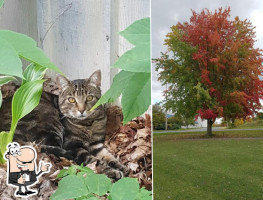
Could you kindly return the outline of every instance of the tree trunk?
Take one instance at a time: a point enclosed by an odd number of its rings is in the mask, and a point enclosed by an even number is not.
[[[232,118],[231,121],[231,128],[234,128],[235,126],[235,118]]]
[[[207,121],[207,136],[211,137],[212,135],[212,130],[213,120],[209,119]]]

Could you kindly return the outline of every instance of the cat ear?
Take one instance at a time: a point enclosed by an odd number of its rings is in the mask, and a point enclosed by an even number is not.
[[[65,77],[59,74],[57,74],[56,77],[56,83],[58,86],[60,90],[64,90],[65,89],[70,85],[70,81]]]
[[[87,79],[88,84],[92,84],[96,86],[97,87],[101,87],[101,71],[99,70],[95,71],[88,79],[88,81]]]

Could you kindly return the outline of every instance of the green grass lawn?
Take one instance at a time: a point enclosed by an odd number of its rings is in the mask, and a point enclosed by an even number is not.
[[[244,138],[251,137],[262,137],[263,139],[263,130],[252,130],[246,131],[248,130],[240,130],[230,129],[232,130],[220,131],[215,131],[213,132],[214,138]],[[164,133],[166,132],[158,133],[153,133],[154,136],[160,136],[169,135],[174,139],[190,139],[203,138],[207,138],[206,133],[205,131],[201,132],[176,132],[172,133],[170,132]]]
[[[176,200],[263,200],[263,139],[222,139],[200,140],[178,140],[175,135],[170,135],[158,136],[154,135],[153,152],[154,172],[154,200],[165,200],[169,199]]]

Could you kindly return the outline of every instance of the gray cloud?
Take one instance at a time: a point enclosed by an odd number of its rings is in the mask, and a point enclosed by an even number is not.
[[[160,52],[164,52],[167,48],[162,44],[164,43],[165,35],[170,31],[170,27],[180,22],[189,21],[189,19],[192,14],[191,9],[198,12],[205,8],[212,10],[218,9],[220,7],[226,8],[226,7],[230,6],[231,10],[231,19],[238,15],[242,20],[249,19],[256,28],[257,36],[257,40],[256,46],[263,49],[263,25],[262,21],[263,17],[263,1],[261,0],[198,0],[156,0],[151,0],[152,9],[151,7],[152,33],[152,54],[153,58],[157,58],[160,56]],[[152,77],[152,99],[154,103],[163,99],[162,92],[165,89],[157,79],[157,73],[154,69],[154,65],[153,64]]]

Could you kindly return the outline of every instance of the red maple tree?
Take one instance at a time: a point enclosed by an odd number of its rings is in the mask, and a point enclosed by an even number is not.
[[[237,17],[233,20],[230,19],[230,8],[224,9],[220,8],[214,12],[205,9],[198,13],[192,10],[192,16],[189,22],[179,23],[171,28],[173,30],[167,36],[165,43],[168,47],[168,52],[162,55],[161,59],[156,59],[157,63],[157,70],[162,69],[159,79],[166,83],[173,83],[177,87],[171,87],[171,95],[175,93],[173,90],[178,90],[179,86],[183,84],[190,84],[183,81],[189,76],[193,77],[192,85],[195,89],[198,100],[192,102],[197,104],[196,111],[201,118],[207,119],[208,123],[207,135],[212,135],[212,125],[217,117],[223,117],[233,121],[237,118],[244,117],[254,114],[256,110],[261,108],[260,99],[263,99],[263,82],[259,77],[263,75],[262,58],[262,50],[254,47],[255,41],[255,30],[250,21],[246,20],[241,20]],[[188,90],[193,94],[193,90],[188,86],[183,89]],[[171,57],[169,52],[173,52],[173,56]]]

